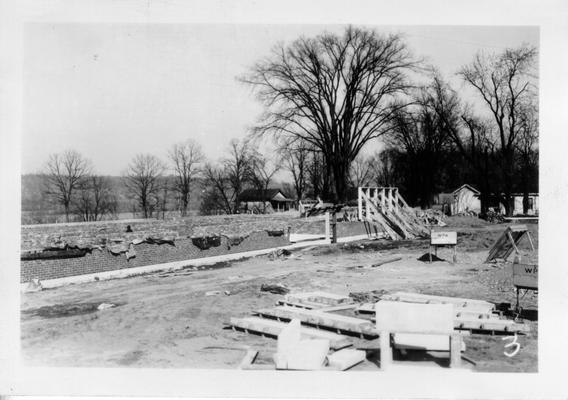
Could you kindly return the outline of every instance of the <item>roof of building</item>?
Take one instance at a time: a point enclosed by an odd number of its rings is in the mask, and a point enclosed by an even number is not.
[[[267,189],[266,191],[262,190],[254,189],[247,189],[240,193],[239,200],[245,202],[264,201],[268,200],[273,201],[279,201],[283,202],[294,201],[285,197],[280,189]]]
[[[455,194],[460,191],[466,189],[468,189],[478,195],[480,194],[480,191],[468,184],[464,184],[458,188],[455,190],[454,190],[453,194]]]

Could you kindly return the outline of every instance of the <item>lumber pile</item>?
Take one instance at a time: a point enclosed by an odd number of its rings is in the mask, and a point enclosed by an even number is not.
[[[502,318],[496,311],[493,303],[482,300],[399,292],[382,295],[377,303],[356,303],[352,297],[323,292],[289,293],[274,307],[252,311],[253,316],[231,319],[229,324],[233,329],[278,339],[280,349],[274,356],[276,369],[329,369],[344,370],[365,360],[364,354],[350,347],[368,348],[379,339],[382,347],[393,345],[401,350],[450,351],[451,365],[459,365],[459,353],[466,351],[459,332],[465,330],[475,334],[525,332],[529,330],[526,325]],[[280,344],[289,340],[291,345]],[[340,348],[350,350],[339,353]],[[386,340],[385,335],[393,340]],[[381,357],[385,356],[381,350]]]

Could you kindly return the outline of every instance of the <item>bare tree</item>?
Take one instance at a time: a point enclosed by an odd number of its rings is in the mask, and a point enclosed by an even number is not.
[[[169,155],[175,174],[174,190],[178,193],[180,199],[180,203],[179,207],[181,212],[181,216],[186,216],[190,201],[191,190],[196,179],[200,174],[199,164],[204,161],[204,155],[198,142],[192,139],[190,139],[182,143],[175,144],[170,151]]]
[[[223,160],[223,169],[233,194],[232,201],[232,212],[234,213],[238,212],[239,204],[239,194],[243,191],[245,183],[251,180],[252,174],[251,163],[253,154],[249,141],[243,140],[240,141],[233,138],[230,143],[229,150],[229,155]]]
[[[535,47],[522,46],[515,49],[508,49],[500,54],[478,54],[472,63],[463,67],[460,71],[461,78],[475,89],[490,112],[497,131],[498,138],[497,142],[501,161],[500,167],[503,174],[504,205],[507,215],[511,215],[513,208],[511,195],[513,187],[515,168],[515,159],[516,142],[522,130],[522,115],[523,103],[535,95],[533,89],[534,85],[531,79],[532,71],[537,55],[537,51]]]
[[[59,154],[54,154],[50,155],[47,165],[48,191],[47,192],[56,202],[63,206],[67,223],[68,222],[71,210],[71,205],[75,192],[79,187],[81,183],[90,172],[91,168],[91,163],[75,150],[67,150]]]
[[[150,218],[157,205],[158,193],[160,189],[160,179],[165,169],[163,163],[156,157],[150,154],[138,154],[133,159],[129,165],[125,177],[125,181],[126,185],[137,200],[139,206],[143,213],[144,218]]]
[[[538,158],[539,154],[538,147],[539,128],[538,113],[538,105],[530,103],[523,106],[523,112],[521,116],[520,129],[520,133],[517,142],[517,151],[519,155],[521,172],[520,176],[521,180],[521,186],[523,193],[523,213],[527,214],[529,207],[529,189],[531,185],[531,180],[538,181]]]
[[[372,158],[372,173],[375,185],[388,187],[397,186],[397,178],[400,173],[397,169],[395,165],[396,149],[386,148],[375,154]]]
[[[270,133],[300,138],[317,148],[323,155],[328,174],[332,173],[336,201],[346,201],[349,170],[351,164],[366,143],[387,133],[390,129],[389,123],[395,111],[408,105],[400,98],[410,87],[405,74],[417,65],[412,59],[402,39],[398,35],[383,36],[372,30],[348,27],[342,36],[326,33],[313,38],[300,38],[287,47],[280,45],[274,49],[272,55],[256,64],[249,75],[241,79],[255,88],[259,99],[268,107],[256,130],[257,134]]]
[[[416,94],[415,104],[403,110],[398,110],[395,114],[392,131],[388,138],[388,142],[395,148],[403,149],[409,178],[407,194],[411,203],[419,203],[422,208],[431,206],[434,194],[439,192],[442,188],[438,187],[439,178],[448,149],[452,142],[450,130],[446,126],[445,122],[439,117],[436,111],[436,106],[441,100],[436,97],[441,94],[438,89],[435,76],[433,83],[418,90]]]
[[[117,200],[113,190],[111,182],[109,178],[103,176],[91,175],[83,180],[79,186],[78,195],[74,197],[75,212],[80,216],[83,221],[97,221],[102,219],[106,216],[116,214],[117,208]]]
[[[350,183],[353,187],[368,186],[372,180],[373,176],[373,159],[370,157],[364,157],[360,155],[356,157],[351,166],[350,175]]]
[[[491,193],[499,199],[503,180],[496,176],[496,172],[499,168],[496,164],[496,144],[495,133],[491,122],[473,114],[471,106],[462,104],[458,95],[439,75],[434,75],[430,85],[428,104],[435,112],[442,129],[446,130],[456,148],[473,172],[473,177],[481,193],[480,199],[482,212],[487,211]]]
[[[280,169],[279,162],[271,162],[268,158],[257,152],[254,152],[250,159],[250,181],[255,188],[260,191],[263,205],[262,213],[266,213],[266,204],[269,200],[268,195],[268,189],[272,181],[274,176]]]
[[[215,165],[211,163],[207,163],[204,168],[203,188],[205,192],[201,207],[202,211],[207,212],[214,208],[223,210],[227,214],[237,213],[239,208],[239,196],[247,183],[251,181],[252,175],[251,163],[253,154],[250,144],[246,141],[241,141],[234,139],[230,141],[228,156],[221,161],[220,165]]]
[[[204,195],[202,199],[201,209],[202,213],[207,214],[211,213],[213,211],[221,210],[227,214],[232,214],[234,211],[233,207],[235,203],[236,194],[232,188],[226,172],[223,168],[207,163],[203,170],[204,177],[203,182],[203,187]]]
[[[307,183],[308,174],[307,173],[308,159],[310,152],[309,145],[304,142],[301,141],[297,142],[287,143],[281,147],[282,159],[284,168],[292,175],[294,189],[297,201],[302,200],[305,193],[308,182]]]
[[[318,151],[314,149],[309,150],[306,168],[308,185],[310,194],[313,198],[322,197],[326,193],[332,174],[327,167],[323,155]]]

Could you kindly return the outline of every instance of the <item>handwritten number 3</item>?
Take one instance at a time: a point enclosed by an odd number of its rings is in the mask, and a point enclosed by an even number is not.
[[[519,351],[521,346],[520,345],[517,341],[517,335],[515,332],[514,337],[508,336],[501,339],[503,340],[512,339],[512,342],[505,345],[505,348],[512,347],[510,346],[515,346],[515,350],[513,352],[509,353],[506,351],[504,351],[504,355],[508,357],[512,357],[516,355]]]

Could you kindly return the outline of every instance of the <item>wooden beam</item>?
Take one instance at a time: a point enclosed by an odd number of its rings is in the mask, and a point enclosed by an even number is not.
[[[299,319],[302,323],[318,327],[322,327],[340,332],[346,332],[350,334],[354,334],[360,337],[365,336],[374,338],[378,335],[373,323],[366,319],[362,319],[324,312],[317,310],[311,310],[287,307],[276,307],[257,311],[254,313],[264,317],[286,320]]]
[[[269,319],[254,317],[247,317],[245,318],[231,318],[229,325],[234,329],[244,331],[248,333],[254,333],[273,338],[277,338],[280,332],[289,324]],[[303,338],[310,339],[326,339],[330,341],[330,347],[333,349],[339,349],[351,346],[351,343],[348,337],[331,332],[306,327],[302,327],[300,331]]]

